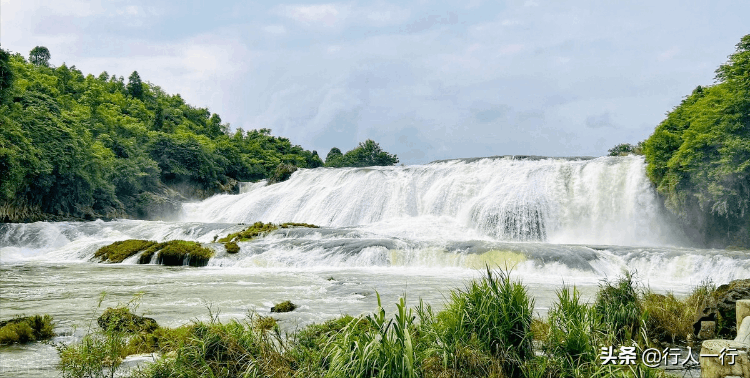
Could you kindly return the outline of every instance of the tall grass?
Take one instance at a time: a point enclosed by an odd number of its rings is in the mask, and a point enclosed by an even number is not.
[[[600,283],[596,299],[595,308],[607,328],[608,333],[614,335],[616,341],[620,343],[640,337],[640,329],[643,318],[640,301],[633,273],[626,271],[622,276],[613,282],[605,280]]]
[[[404,297],[400,298],[394,319],[387,319],[378,293],[378,310],[375,314],[365,317],[371,328],[363,330],[358,319],[353,319],[342,332],[342,337],[335,339],[331,347],[330,364],[326,377],[395,377],[414,378],[418,377],[417,361],[412,334],[415,328],[413,311],[407,307]]]
[[[434,345],[427,350],[439,357],[445,370],[457,370],[468,369],[472,374],[482,372],[494,374],[499,370],[510,376],[521,376],[520,366],[533,356],[531,326],[534,301],[529,297],[526,289],[519,281],[511,279],[509,270],[501,270],[494,272],[487,267],[485,275],[479,280],[471,281],[464,289],[452,291],[445,310],[434,316],[429,308],[419,311],[421,322],[430,326],[426,333],[430,334]]]
[[[578,291],[573,287],[563,286],[557,293],[557,302],[553,304],[548,313],[549,323],[549,331],[545,347],[546,351],[559,365],[563,371],[569,371],[575,367],[596,362],[599,353],[598,344],[603,341],[602,324],[601,318],[595,309],[582,302]]]

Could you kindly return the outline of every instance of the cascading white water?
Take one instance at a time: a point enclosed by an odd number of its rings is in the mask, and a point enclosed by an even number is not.
[[[555,243],[634,245],[672,245],[681,243],[665,214],[661,211],[654,189],[645,175],[645,164],[641,157],[606,157],[588,160],[558,159],[520,159],[510,157],[448,161],[416,166],[299,170],[287,182],[271,185],[260,183],[245,186],[241,195],[220,195],[199,203],[185,204],[183,220],[206,222],[306,222],[332,227],[371,225],[373,231],[386,224],[417,235],[422,234],[434,239],[436,228],[448,234],[455,228],[477,231],[481,235],[505,241],[541,241]]]
[[[240,195],[218,195],[201,202],[185,204],[181,222],[116,221],[112,222],[62,222],[0,225],[0,261],[8,263],[24,262],[91,261],[96,249],[118,240],[133,239],[165,240],[181,239],[202,242],[218,252],[208,265],[216,267],[295,269],[395,267],[433,269],[515,265],[524,276],[556,281],[562,276],[598,278],[616,275],[623,269],[635,268],[666,285],[693,283],[720,275],[727,279],[750,276],[750,256],[742,253],[684,248],[645,174],[644,161],[639,157],[609,157],[594,159],[509,158],[507,157],[438,162],[419,166],[299,170],[288,181],[272,185],[262,182],[243,185]],[[244,228],[238,223],[271,222],[302,222],[322,225],[321,229],[281,230],[253,241],[239,243],[241,252],[230,256],[214,239]],[[135,265],[135,258],[124,262]]]

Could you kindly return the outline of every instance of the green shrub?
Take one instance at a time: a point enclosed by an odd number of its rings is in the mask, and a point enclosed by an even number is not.
[[[103,262],[120,263],[127,258],[137,253],[145,250],[158,243],[152,241],[131,239],[131,240],[118,241],[99,249],[95,252],[94,257],[98,257],[102,263]]]
[[[35,316],[21,317],[5,321],[0,321],[0,345],[6,345],[16,343],[21,343],[39,341],[49,339],[55,336],[53,329],[52,317],[49,315],[33,315]]]

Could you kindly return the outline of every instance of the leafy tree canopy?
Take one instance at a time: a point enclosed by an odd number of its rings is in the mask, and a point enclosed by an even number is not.
[[[51,57],[50,51],[46,47],[42,46],[37,46],[30,51],[29,59],[31,63],[38,66],[42,66],[46,67],[49,66],[49,61]]]
[[[667,206],[682,218],[689,226],[692,234],[699,235],[708,246],[750,246],[750,34],[741,39],[734,54],[730,55],[728,61],[716,70],[716,85],[699,86],[674,109],[645,142],[643,148],[647,163],[647,173],[660,192],[665,195]]]
[[[337,148],[332,148],[327,155],[325,165],[329,167],[356,167],[379,166],[388,166],[395,165],[399,160],[395,154],[391,154],[383,150],[377,143],[370,139],[364,142],[360,142],[358,146],[344,154]]]
[[[187,104],[180,96],[166,93],[160,87],[143,82],[137,72],[131,73],[126,85],[123,77],[106,73],[86,75],[75,67],[64,64],[54,69],[43,63],[49,51],[38,47],[28,63],[22,56],[0,51],[0,110],[0,221],[22,221],[76,218],[88,220],[97,217],[150,217],[159,210],[186,197],[203,197],[231,189],[236,182],[269,178],[281,166],[311,168],[323,165],[317,154],[292,144],[288,139],[272,136],[269,129],[246,131],[239,129],[231,133],[218,114]]]

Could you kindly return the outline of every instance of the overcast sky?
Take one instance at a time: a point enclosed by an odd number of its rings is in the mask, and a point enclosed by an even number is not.
[[[267,128],[305,148],[317,150],[322,158],[334,145],[345,151],[370,137],[385,149],[398,155],[402,163],[423,163],[438,159],[513,154],[556,156],[600,156],[617,143],[642,141],[675,105],[697,85],[712,84],[715,69],[731,54],[742,36],[750,32],[750,1],[558,1],[546,0],[492,1],[470,0],[457,1],[292,3],[233,1],[150,1],[0,0],[0,46],[25,55],[36,45],[47,46],[52,54],[51,64],[75,65],[86,74],[106,72],[126,77],[136,69],[143,80],[162,86],[168,93],[180,93],[192,106],[207,107],[235,128]]]

